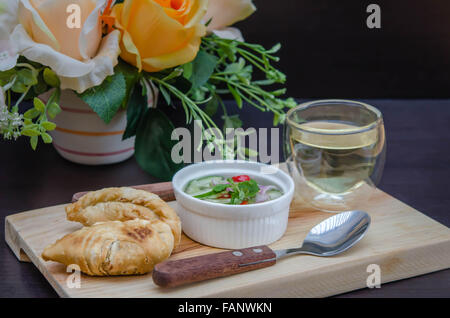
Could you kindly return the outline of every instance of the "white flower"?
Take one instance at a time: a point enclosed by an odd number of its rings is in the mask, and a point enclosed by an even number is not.
[[[238,28],[232,27],[229,27],[221,29],[215,30],[210,31],[219,37],[224,39],[235,40],[239,41],[244,42],[244,39],[241,32]]]
[[[0,85],[0,134],[2,134],[5,139],[10,139],[14,138],[15,139],[20,136],[20,128],[23,124],[23,116],[17,112],[9,112],[9,111],[5,103],[5,98],[3,89]]]
[[[246,18],[256,11],[256,8],[251,0],[209,0],[208,10],[204,20],[205,22],[210,21],[207,30],[223,38],[231,39],[243,41],[242,33],[236,28],[228,27],[231,25]]]
[[[60,77],[62,89],[69,88],[81,93],[87,89],[101,84],[106,77],[113,74],[114,65],[117,65],[120,52],[119,43],[119,31],[114,31],[102,39],[101,30],[100,10],[105,4],[107,0],[4,0],[9,8],[13,8],[15,3],[16,10],[11,13],[15,16],[8,20],[0,18],[0,28],[9,27],[16,22],[12,29],[9,41],[15,44],[18,53],[28,59],[42,64],[49,67]],[[81,10],[81,28],[69,28],[67,23],[70,13],[67,13],[67,7],[72,4],[77,4]]]
[[[18,0],[2,2],[4,1],[0,2],[0,71],[4,71],[8,70],[12,68],[16,65],[19,55],[16,48],[10,40],[9,37],[13,29],[18,23],[17,10],[18,12]]]

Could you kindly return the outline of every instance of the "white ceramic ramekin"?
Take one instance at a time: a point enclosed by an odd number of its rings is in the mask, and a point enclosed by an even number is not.
[[[177,200],[177,212],[181,220],[184,233],[192,239],[203,244],[215,247],[233,249],[269,244],[277,240],[283,236],[287,226],[290,205],[294,192],[294,182],[288,174],[275,167],[255,162],[226,160],[228,161],[208,161],[187,166],[175,174],[173,181],[174,192]],[[259,183],[275,185],[282,190],[283,195],[275,200],[261,203],[246,205],[228,205],[204,201],[193,197],[183,191],[190,180],[213,175],[229,177],[240,175],[248,175]]]

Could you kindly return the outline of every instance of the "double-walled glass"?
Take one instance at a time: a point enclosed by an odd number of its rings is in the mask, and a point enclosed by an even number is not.
[[[376,186],[380,181],[384,166],[386,145],[384,128],[382,115],[379,110],[372,106],[362,102],[346,100],[320,100],[302,104],[290,110],[287,115],[285,148],[287,161],[289,170],[296,183],[298,193],[306,202],[323,211],[338,211],[352,209],[357,209],[361,202],[368,200]]]

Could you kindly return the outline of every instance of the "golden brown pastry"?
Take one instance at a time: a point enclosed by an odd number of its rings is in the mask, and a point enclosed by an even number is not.
[[[169,257],[174,247],[174,239],[170,226],[159,220],[150,221],[141,219],[136,219],[124,222],[116,221],[101,222],[81,229],[65,236],[46,248],[42,254],[43,259],[55,261],[66,265],[77,264],[82,272],[94,276],[123,275],[144,274],[152,270],[155,265]]]
[[[79,222],[86,226],[90,226],[98,222],[111,221],[122,221],[131,220],[136,218],[150,220],[160,220],[166,223],[171,227],[175,240],[175,247],[179,244],[181,236],[181,222],[175,211],[164,201],[160,199],[158,195],[145,191],[127,187],[119,188],[108,188],[87,193],[76,202],[67,206],[66,211],[68,220]]]

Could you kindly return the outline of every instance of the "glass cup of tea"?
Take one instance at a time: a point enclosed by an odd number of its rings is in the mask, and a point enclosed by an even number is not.
[[[331,212],[355,209],[363,202],[367,201],[373,193],[381,178],[384,166],[386,150],[385,134],[383,120],[381,112],[373,106],[361,102],[348,100],[319,100],[301,104],[287,113],[285,136],[285,152],[287,160],[288,169],[296,184],[298,194],[307,203],[320,210]]]

